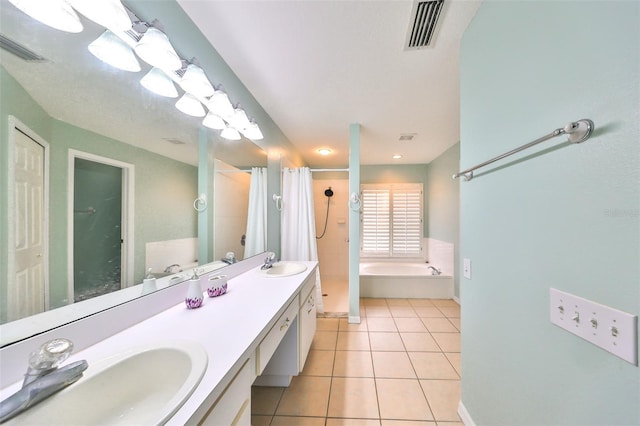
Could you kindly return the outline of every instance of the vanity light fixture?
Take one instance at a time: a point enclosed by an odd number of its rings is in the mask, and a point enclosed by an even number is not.
[[[78,33],[83,30],[83,26],[78,16],[69,3],[64,0],[8,0],[17,8],[31,17],[50,27],[63,31],[73,33]]]
[[[165,97],[175,98],[178,97],[178,92],[171,78],[163,71],[157,67],[153,67],[140,81],[141,85],[152,92]]]
[[[211,112],[221,117],[229,118],[234,114],[234,110],[233,106],[230,101],[228,96],[221,88],[217,88],[208,101],[206,105]]]
[[[137,72],[141,70],[140,64],[132,50],[122,39],[109,30],[107,30],[97,39],[89,44],[88,48],[91,53],[99,59],[108,64],[124,71]]]
[[[206,113],[203,106],[197,98],[189,93],[185,93],[176,103],[176,108],[182,112],[188,115],[196,117],[204,117]]]
[[[154,26],[159,24],[155,21],[151,25],[144,33],[135,46],[135,51],[138,56],[147,63],[153,66],[169,71],[174,71],[179,70],[182,66],[182,61],[175,51],[164,32]]]
[[[227,128],[223,129],[220,135],[223,138],[229,140],[240,140],[241,138],[240,134],[235,128],[229,127],[225,127]]]
[[[202,68],[192,62],[188,64],[184,73],[180,81],[180,85],[185,91],[194,95],[200,98],[207,98],[212,96],[215,92],[215,90],[210,82],[207,78]]]
[[[94,22],[108,29],[115,31],[127,31],[132,28],[132,23],[126,10],[120,0],[66,0],[75,10]]]
[[[248,139],[253,140],[262,140],[264,137],[258,125],[255,121],[252,120],[249,125],[246,129],[244,129],[243,133]]]
[[[219,116],[210,111],[205,117],[202,123],[205,126],[215,130],[222,130],[226,128],[226,124],[223,119]]]
[[[330,149],[326,148],[322,148],[317,150],[318,153],[323,156],[327,156],[331,154],[332,151]]]
[[[249,127],[250,123],[245,111],[241,108],[237,107],[234,110],[234,114],[227,120],[232,127],[236,129],[243,130]]]

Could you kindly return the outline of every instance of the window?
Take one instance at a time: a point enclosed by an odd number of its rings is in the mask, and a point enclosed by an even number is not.
[[[361,184],[362,213],[361,220],[361,252],[362,256],[407,257],[418,256],[422,254],[422,215],[423,197],[422,184]]]

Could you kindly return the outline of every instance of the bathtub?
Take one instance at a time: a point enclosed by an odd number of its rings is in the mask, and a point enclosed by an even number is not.
[[[421,298],[450,299],[454,297],[454,285],[452,276],[442,275],[432,275],[428,264],[423,262],[398,262],[364,261],[359,264],[360,286],[360,296],[374,298]]]

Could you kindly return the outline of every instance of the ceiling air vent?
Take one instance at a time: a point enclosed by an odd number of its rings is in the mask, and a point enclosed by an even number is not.
[[[414,139],[414,137],[418,134],[414,133],[402,133],[404,134],[400,134],[399,141],[410,141]]]
[[[444,5],[444,0],[434,0],[430,1],[417,1],[414,3],[406,43],[405,50],[415,50],[428,47],[432,44],[436,31],[437,23]]]
[[[45,58],[27,48],[3,35],[4,34],[0,34],[0,48],[13,54],[26,61],[33,62],[47,62],[49,61]]]

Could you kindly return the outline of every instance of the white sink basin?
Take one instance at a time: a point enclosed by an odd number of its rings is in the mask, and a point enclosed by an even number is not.
[[[89,367],[82,378],[63,390],[15,417],[9,422],[22,425],[28,424],[69,425],[125,425],[152,425],[164,423],[178,410],[191,394],[202,378],[207,366],[207,355],[202,346],[194,342],[176,341],[136,349],[95,362],[89,360]]]
[[[295,262],[290,262],[286,261],[282,262],[274,263],[271,268],[265,270],[261,269],[257,269],[257,273],[266,277],[282,277],[295,275],[300,273],[306,271],[307,267],[306,265],[301,263]]]

